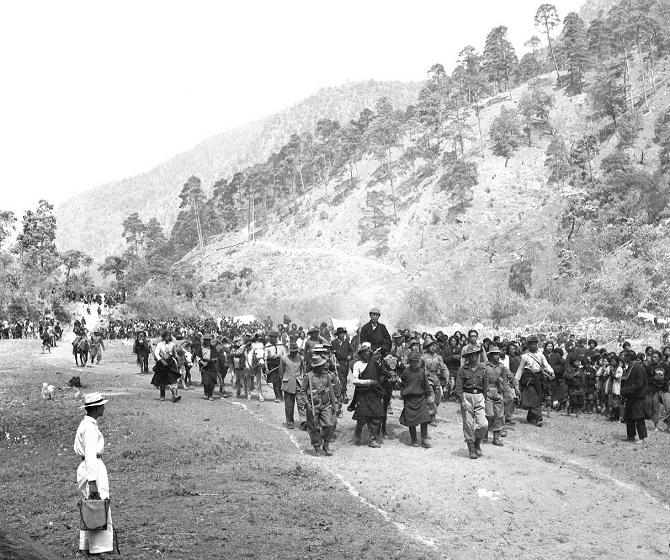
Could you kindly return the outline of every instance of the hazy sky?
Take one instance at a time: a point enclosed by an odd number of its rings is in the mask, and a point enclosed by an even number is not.
[[[481,50],[487,32],[496,25],[506,25],[518,54],[525,51],[523,44],[534,33],[533,17],[540,0],[337,0],[254,0],[222,1],[118,0],[114,2],[51,0],[38,1],[24,0],[0,3],[0,132],[0,175],[2,182],[0,208],[21,212],[42,197],[56,203],[77,192],[147,170],[212,135],[282,109],[325,86],[372,78],[379,80],[422,80],[431,64],[441,61],[450,72],[460,49],[469,43]],[[580,7],[582,0],[555,0],[561,18]]]

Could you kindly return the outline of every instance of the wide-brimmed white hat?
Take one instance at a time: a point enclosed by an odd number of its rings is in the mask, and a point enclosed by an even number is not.
[[[106,404],[110,399],[103,399],[102,393],[96,392],[91,393],[84,395],[84,405],[78,408],[85,408],[99,406]]]

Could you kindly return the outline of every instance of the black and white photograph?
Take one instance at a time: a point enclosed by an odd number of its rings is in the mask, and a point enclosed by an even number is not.
[[[0,560],[217,560],[630,560],[659,560],[670,555],[670,0],[473,0],[465,3],[440,0],[118,0],[29,0],[0,4],[0,526]]]

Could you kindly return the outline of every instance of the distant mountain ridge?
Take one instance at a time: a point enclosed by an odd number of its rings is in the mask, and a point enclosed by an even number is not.
[[[417,98],[421,84],[417,82],[378,82],[370,80],[321,89],[317,93],[274,115],[212,137],[145,173],[94,188],[68,200],[57,207],[58,232],[57,243],[60,250],[77,249],[88,251],[97,261],[123,248],[122,222],[131,213],[138,212],[145,221],[152,217],[158,218],[167,234],[175,221],[178,210],[178,194],[189,176],[196,175],[202,180],[203,187],[208,191],[216,180],[226,177],[247,166],[264,160],[287,141],[291,134],[313,130],[318,120],[330,118],[344,123],[357,116],[366,107],[373,108],[377,98],[387,97],[396,108],[403,109]]]

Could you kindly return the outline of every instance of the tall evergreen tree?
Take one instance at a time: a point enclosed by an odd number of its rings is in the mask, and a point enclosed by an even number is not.
[[[517,64],[518,60],[513,46],[507,37],[508,28],[505,26],[498,26],[490,31],[487,36],[483,53],[484,57],[484,68],[489,75],[489,79],[497,84],[499,91],[510,90],[511,88],[510,78],[513,67]]]
[[[563,48],[565,52],[570,76],[570,93],[581,93],[583,86],[583,77],[588,65],[588,46],[586,30],[584,22],[577,13],[571,12],[564,18],[564,25],[561,38]]]
[[[548,43],[550,53],[556,73],[558,82],[560,82],[560,75],[555,53],[551,37],[552,30],[559,25],[560,19],[556,8],[553,4],[543,3],[538,8],[534,20],[536,26],[544,32]]]

